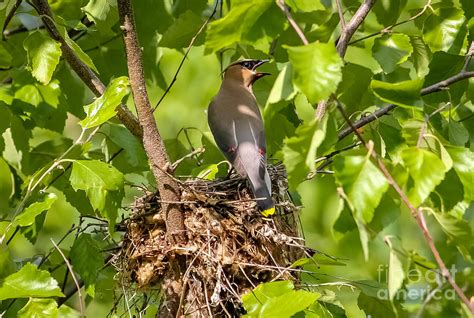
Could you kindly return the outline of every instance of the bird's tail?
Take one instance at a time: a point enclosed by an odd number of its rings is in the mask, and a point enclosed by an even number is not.
[[[263,215],[268,216],[274,214],[275,210],[273,200],[272,201],[271,181],[266,166],[266,161],[265,157],[261,155],[255,147],[255,145],[249,144],[240,144],[237,153],[239,163],[237,164],[245,170],[245,174],[250,182],[254,196],[257,200],[257,204]]]

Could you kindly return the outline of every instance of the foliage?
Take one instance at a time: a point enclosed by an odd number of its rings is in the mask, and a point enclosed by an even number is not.
[[[439,276],[439,267],[415,221],[370,154],[375,151],[413,205],[422,211],[439,253],[468,298],[473,296],[474,219],[474,79],[464,78],[444,85],[439,83],[461,73],[474,72],[474,63],[467,57],[474,35],[474,7],[471,0],[416,0],[378,1],[355,33],[344,57],[340,57],[334,45],[341,33],[336,0],[285,0],[309,44],[304,45],[278,4],[272,0],[247,1],[235,0],[218,2],[214,13],[214,3],[204,0],[133,1],[148,90],[152,105],[173,85],[154,114],[172,162],[203,146],[206,152],[187,157],[176,167],[176,174],[214,178],[225,174],[223,160],[210,138],[205,111],[220,82],[219,74],[229,62],[242,58],[273,58],[262,70],[273,73],[254,84],[254,92],[263,109],[269,153],[273,159],[284,161],[293,197],[302,206],[302,224],[308,246],[341,259],[325,263],[316,256],[304,260],[303,290],[284,280],[261,285],[241,298],[248,317],[335,317],[390,316],[469,317],[469,310],[455,295],[450,284]],[[121,238],[120,221],[129,216],[128,206],[137,194],[137,187],[155,188],[142,144],[115,117],[117,105],[124,102],[133,112],[116,1],[112,0],[50,1],[54,22],[65,43],[50,38],[33,6],[23,1],[8,24],[0,50],[0,316],[79,317],[77,302],[62,298],[66,290],[75,285],[63,259],[49,239],[57,241],[88,294],[87,315],[99,317],[120,309],[114,301],[127,304],[134,291],[122,290],[108,264],[109,253]],[[340,100],[353,123],[390,104],[397,106],[392,112],[359,128],[370,149],[355,144],[357,137],[337,138],[347,124],[333,101]],[[68,63],[64,43],[107,84],[104,94],[96,99]],[[362,0],[341,0],[346,22],[354,15]],[[0,22],[3,27],[16,1],[11,0],[0,3]],[[186,48],[195,35],[199,34],[174,83],[173,78]],[[317,104],[329,100],[324,118],[314,119]],[[422,90],[438,84],[440,89],[427,93]],[[148,315],[158,306],[152,302]]]

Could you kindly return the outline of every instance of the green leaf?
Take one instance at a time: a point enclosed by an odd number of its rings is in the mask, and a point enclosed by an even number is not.
[[[18,313],[17,318],[51,318],[58,317],[59,312],[58,310],[56,301],[52,299],[30,298],[28,302]]]
[[[102,256],[101,250],[96,240],[94,240],[90,234],[81,234],[74,242],[69,255],[72,264],[76,273],[84,280],[88,294],[92,297],[94,297],[96,280],[100,269],[104,266],[104,260]]]
[[[0,68],[4,68],[6,69],[10,67],[12,62],[12,56],[8,50],[6,49],[4,44],[2,43],[0,43]]]
[[[413,51],[410,57],[416,70],[418,77],[424,77],[428,72],[428,66],[430,62],[431,58],[431,53],[421,37],[419,36],[410,36],[410,41]]]
[[[76,190],[84,190],[94,209],[98,210],[101,214],[109,220],[109,228],[113,229],[117,215],[117,211],[123,197],[124,178],[123,174],[114,167],[108,164],[95,160],[77,160],[73,162],[72,171],[70,177],[71,186]]]
[[[385,73],[389,73],[393,72],[398,65],[406,61],[413,50],[412,46],[410,42],[410,38],[404,34],[395,33],[393,34],[386,34],[381,37],[376,39],[372,48],[373,55],[378,62],[381,66]]]
[[[398,291],[402,286],[407,272],[409,263],[407,257],[408,253],[404,249],[399,239],[393,236],[386,236],[384,240],[390,248],[389,266],[388,279],[388,290],[389,298],[393,301]]]
[[[411,203],[416,207],[423,203],[428,196],[443,179],[447,170],[445,165],[441,159],[440,159],[434,154],[426,150],[415,147],[410,147],[403,150],[401,154],[405,166],[408,170],[410,175],[414,182],[413,187],[409,190],[408,197]]]
[[[459,219],[449,214],[445,213],[438,213],[434,212],[433,214],[435,218],[441,226],[444,232],[448,237],[451,242],[454,243],[461,253],[468,261],[472,262],[472,256],[471,251],[474,244],[472,238],[473,232],[472,234],[471,226],[467,220]]]
[[[424,21],[423,30],[423,38],[432,51],[448,51],[453,45],[457,36],[458,36],[461,31],[461,27],[466,19],[463,14],[463,11],[453,7],[443,7],[436,10]]]
[[[116,6],[116,2],[112,0],[90,0],[89,2],[83,9],[84,12],[90,20],[94,22],[100,32],[106,34],[111,33],[111,28],[118,20],[118,11]]]
[[[298,89],[307,96],[308,100],[312,103],[316,103],[321,100],[328,98],[331,94],[335,92],[338,85],[342,77],[342,69],[343,63],[334,46],[332,43],[313,43],[305,46],[295,46],[297,47],[284,46],[288,52],[289,58],[293,66],[293,82]]]
[[[289,100],[293,98],[296,93],[292,83],[292,65],[289,63],[285,63],[283,67],[277,77],[274,83],[267,100],[266,105],[274,104],[283,100]],[[267,108],[264,109],[267,111]]]
[[[83,128],[91,128],[102,124],[111,118],[115,116],[116,112],[115,110],[122,100],[129,92],[129,82],[127,77],[123,76],[111,81],[103,94],[92,103],[84,107],[87,117],[80,122]]]
[[[326,134],[327,120],[327,115],[322,121],[318,122],[314,119],[311,123],[304,124],[298,127],[295,132],[295,136],[284,140],[284,145],[282,149],[283,153],[283,161],[288,173],[288,180],[291,187],[295,188],[301,181],[305,179],[308,173],[315,170],[315,161],[317,153],[317,149],[323,141]]]
[[[49,210],[54,202],[56,201],[57,197],[54,193],[49,193],[42,202],[36,202],[27,207],[24,211],[15,218],[12,223],[12,226],[16,227],[17,226],[27,226],[32,225],[35,221],[36,217],[44,211]]]
[[[9,205],[10,198],[14,192],[14,185],[13,176],[11,172],[8,164],[0,157],[0,216],[3,216]],[[0,147],[0,152],[4,152],[3,151]]]
[[[209,24],[206,36],[206,48],[212,52],[214,52],[240,41],[246,33],[248,33],[263,13],[273,4],[273,0],[260,0],[262,1],[250,2],[242,1],[234,2],[230,11],[222,18]]]
[[[14,262],[9,249],[7,245],[3,242],[1,243],[0,244],[0,280],[16,271],[15,263]]]
[[[39,270],[35,265],[28,263],[17,272],[8,276],[0,281],[0,300],[17,298],[40,297],[64,297],[64,296],[56,281],[50,275],[49,271]]]
[[[259,285],[252,291],[242,296],[242,301],[247,313],[244,317],[289,317],[307,308],[312,304],[320,297],[320,293],[314,293],[302,290],[294,290],[293,284],[289,281],[279,281],[275,282],[265,283]]]
[[[467,20],[468,20],[474,17],[474,2],[473,2],[470,0],[460,0],[460,2],[464,12],[464,14]]]
[[[456,147],[447,147],[447,150],[453,161],[453,167],[462,183],[464,187],[464,200],[470,202],[474,200],[474,173],[473,175],[474,167],[474,152],[466,148]]]
[[[384,26],[388,26],[396,23],[408,0],[379,0],[381,1],[376,1],[374,5],[373,10],[376,16],[378,22]]]
[[[183,48],[188,46],[191,40],[195,35],[200,28],[203,23],[201,17],[197,15],[191,11],[186,11],[179,16],[177,20],[173,23],[163,35],[159,43],[159,45],[163,47],[174,48]]]
[[[319,10],[326,10],[326,8],[321,4],[320,0],[285,0],[285,2],[289,5],[292,10],[297,11],[309,12]]]
[[[28,68],[36,79],[46,86],[50,81],[61,56],[61,44],[48,36],[44,35],[39,31],[35,31],[26,38],[24,42],[24,48],[27,52]]]
[[[452,119],[450,119],[448,125],[448,129],[449,141],[450,141],[452,145],[459,146],[464,146],[469,140],[469,133],[462,123]]]
[[[380,81],[373,79],[370,85],[372,90],[377,97],[384,101],[388,103],[392,103],[400,106],[411,107],[422,107],[423,104],[421,98],[420,92],[423,85],[423,78],[419,79],[411,80],[395,83],[389,83]]]
[[[127,160],[128,164],[134,167],[144,166],[148,168],[148,160],[144,151],[143,146],[137,138],[130,133],[130,131],[123,126],[109,123],[104,131],[107,131],[107,135],[114,144],[124,149],[125,156]]]
[[[342,71],[343,76],[337,90],[338,99],[347,107],[347,112],[352,113],[359,110],[362,110],[373,103],[373,96],[367,88],[370,84],[373,74],[371,70],[358,64],[346,63]]]
[[[369,155],[362,156],[360,155],[347,155],[339,156],[335,158],[335,175],[338,182],[343,188],[348,200],[355,211],[356,219],[360,219],[366,224],[372,220],[375,210],[388,187],[388,183],[385,177],[371,161]]]

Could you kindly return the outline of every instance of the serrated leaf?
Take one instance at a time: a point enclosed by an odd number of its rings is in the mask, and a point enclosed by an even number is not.
[[[160,47],[177,48],[183,48],[188,46],[191,40],[195,35],[200,28],[203,23],[201,17],[193,12],[188,10],[180,15],[175,21],[168,29],[163,35],[159,43]]]
[[[64,296],[56,281],[51,276],[49,272],[44,270],[39,270],[35,265],[28,263],[17,272],[8,276],[0,281],[0,300],[16,298],[43,297],[64,297]]]
[[[327,120],[327,115],[322,121],[316,122],[314,119],[312,122],[303,124],[298,127],[295,132],[295,136],[285,139],[283,149],[283,161],[288,173],[288,180],[291,187],[295,188],[300,182],[306,178],[308,172],[315,170],[315,161],[318,147],[323,141],[326,134]]]
[[[375,40],[372,49],[373,55],[378,62],[381,66],[385,73],[389,73],[393,72],[398,65],[406,61],[411,53],[413,52],[413,48],[410,42],[410,38],[404,34],[395,33],[393,34],[387,34],[380,37]]]
[[[414,186],[409,190],[408,197],[411,203],[416,207],[423,203],[429,195],[443,179],[447,170],[442,160],[440,159],[434,154],[426,150],[415,147],[410,147],[403,150],[401,154],[405,167],[408,169],[410,175],[414,182]]]
[[[347,155],[335,158],[335,175],[338,182],[343,188],[351,205],[355,209],[356,218],[360,219],[366,224],[372,220],[375,210],[388,187],[388,183],[385,177],[371,161],[369,155]]]
[[[48,36],[44,35],[39,31],[35,31],[28,36],[24,41],[23,45],[25,50],[27,51],[28,67],[34,77],[40,82],[45,85],[49,83],[55,70],[61,56],[61,44]]]
[[[438,51],[448,51],[452,46],[461,29],[461,25],[465,22],[466,19],[463,14],[462,10],[452,7],[443,7],[436,10],[424,21],[423,28],[423,37],[426,43],[433,52]]]
[[[70,178],[71,185],[74,190],[84,190],[94,209],[98,210],[101,214],[109,220],[109,228],[113,229],[117,215],[117,210],[120,205],[123,195],[124,178],[123,174],[114,167],[108,164],[95,160],[77,160],[73,162]]]
[[[206,35],[206,48],[212,52],[214,52],[240,41],[245,34],[245,33],[249,32],[261,15],[272,5],[273,1],[271,0],[262,0],[260,1],[252,2],[241,1],[237,3],[233,3],[231,10],[222,18],[216,21],[209,23]]]
[[[101,253],[100,247],[90,234],[81,234],[72,246],[69,256],[75,271],[84,280],[88,294],[92,297],[94,297],[95,288],[95,284],[99,270],[104,266],[104,260]]]
[[[49,193],[42,202],[35,202],[29,206],[20,214],[13,220],[12,225],[13,227],[20,226],[27,226],[32,225],[35,221],[36,217],[44,211],[49,210],[54,202],[56,201],[57,197],[54,193]]]
[[[392,83],[384,82],[373,79],[371,82],[370,86],[375,95],[382,100],[388,103],[392,103],[400,106],[409,107],[414,107],[421,108],[423,105],[421,98],[420,92],[423,85],[423,80],[421,77],[420,79],[410,80],[396,83]]]
[[[308,100],[313,104],[319,101],[327,98],[336,91],[338,85],[342,77],[342,70],[343,63],[333,44],[329,43],[312,43],[308,45],[292,47],[288,46],[284,46],[288,52],[289,58],[293,66],[293,82],[300,91],[307,96]]]
[[[103,94],[92,103],[84,107],[87,117],[83,120],[79,122],[84,129],[95,127],[102,124],[111,118],[115,116],[116,112],[115,110],[120,104],[122,100],[129,92],[129,82],[127,77],[123,76],[111,81]]]
[[[28,302],[18,313],[17,318],[53,318],[58,317],[59,312],[58,310],[56,301],[52,299],[30,298]]]

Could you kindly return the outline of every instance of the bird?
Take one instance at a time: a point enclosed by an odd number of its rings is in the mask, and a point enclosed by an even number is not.
[[[261,213],[266,217],[275,213],[275,209],[271,194],[271,182],[266,165],[266,141],[263,120],[253,90],[253,85],[258,79],[271,74],[263,72],[258,72],[257,68],[269,60],[247,59],[234,62],[225,69],[223,79],[219,91],[208,106],[208,124],[218,147],[223,154],[240,176],[248,179],[254,196]]]

